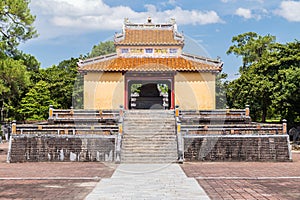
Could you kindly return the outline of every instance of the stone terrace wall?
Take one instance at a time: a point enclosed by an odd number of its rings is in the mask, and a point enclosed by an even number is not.
[[[197,136],[190,135],[188,136],[184,136],[184,155],[185,161],[291,161],[291,155],[289,143],[289,139],[287,135],[230,135],[222,136],[224,135],[212,136]]]
[[[12,138],[9,151],[9,162],[15,163],[16,162],[32,162],[53,161],[55,162],[62,161],[114,161],[115,155],[115,146],[116,136],[108,136],[86,135],[13,135]]]

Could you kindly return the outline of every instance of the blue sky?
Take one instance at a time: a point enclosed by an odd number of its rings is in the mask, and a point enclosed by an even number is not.
[[[233,79],[237,77],[238,70],[242,60],[232,55],[226,55],[227,50],[231,44],[231,40],[233,36],[250,31],[253,31],[261,35],[270,34],[276,36],[278,42],[283,43],[295,41],[295,39],[300,40],[300,1],[282,0],[182,0],[163,0],[159,1],[149,0],[57,0],[31,0],[30,7],[32,12],[36,17],[35,27],[39,33],[39,37],[25,42],[20,47],[24,52],[32,54],[41,62],[41,66],[45,68],[59,63],[60,61],[86,54],[92,49],[92,47],[102,41],[112,39],[114,33],[121,31],[124,18],[129,18],[130,21],[139,23],[146,22],[147,17],[152,17],[154,23],[167,22],[171,18],[175,18],[178,25],[178,30],[183,32],[186,37],[186,46],[185,51],[191,53],[214,58],[220,57],[224,63],[223,71],[229,75],[229,79]]]

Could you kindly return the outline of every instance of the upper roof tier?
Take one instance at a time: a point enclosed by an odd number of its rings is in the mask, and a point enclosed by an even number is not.
[[[152,23],[152,19],[149,17],[147,23],[132,23],[126,18],[124,21],[123,29],[121,33],[116,33],[114,39],[115,45],[118,46],[158,46],[156,45],[163,46],[179,46],[183,47],[184,43],[184,38],[183,34],[182,34],[177,31],[177,27],[174,18],[168,23],[164,23],[156,24]]]

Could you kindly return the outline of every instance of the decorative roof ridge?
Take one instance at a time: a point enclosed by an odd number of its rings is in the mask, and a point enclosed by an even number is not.
[[[171,30],[175,29],[176,32],[177,30],[176,22],[174,18],[171,18],[170,22],[160,23],[154,23],[153,24],[151,16],[150,18],[149,16],[146,23],[134,23],[130,22],[128,18],[125,18],[124,21],[124,25],[123,30],[126,29],[134,29],[149,30],[147,29],[153,30],[157,29],[162,30]]]
[[[200,62],[198,61],[202,62],[216,65],[220,67],[224,66],[223,65],[223,62],[218,58],[219,59],[214,59],[202,56],[195,55],[187,53],[181,53],[180,57],[193,61]]]
[[[77,63],[79,67],[81,67],[88,64],[92,64],[96,62],[109,60],[117,58],[117,53],[110,53],[112,54],[108,54],[104,55],[91,58],[85,59],[87,60],[82,60],[80,59]]]
[[[178,32],[176,21],[174,18],[171,18],[170,22],[160,23],[154,23],[153,24],[151,16],[150,18],[149,16],[146,23],[134,23],[130,22],[128,18],[125,18],[124,21],[122,32],[118,33],[118,32],[115,33],[114,40],[115,44],[123,40],[124,40],[126,34],[126,30],[169,30],[173,32],[173,36],[175,40],[183,42],[184,40],[184,36],[182,31],[182,33]]]

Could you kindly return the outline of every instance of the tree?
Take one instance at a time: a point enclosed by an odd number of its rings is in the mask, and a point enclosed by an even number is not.
[[[7,110],[10,114],[10,117],[17,118],[17,112],[16,112],[19,107],[19,102],[22,97],[27,90],[29,85],[30,85],[30,77],[22,60],[15,60],[11,58],[7,57],[7,58],[0,59],[0,92],[2,103]]]
[[[33,88],[29,90],[29,91],[26,95],[21,101],[21,106],[19,110],[18,111],[22,116],[24,120],[43,120],[47,119],[48,115],[49,104],[50,105],[58,106],[57,105],[52,99],[51,101],[50,92],[48,88],[48,84],[44,81],[39,81]]]
[[[27,70],[30,76],[31,83],[32,85],[36,84],[40,79],[41,81],[40,70],[39,72],[40,66],[40,62],[33,56],[29,54],[27,54],[21,51],[15,51],[15,55],[12,57],[16,60],[21,60],[26,67]]]
[[[264,122],[266,121],[267,113],[269,107],[271,103],[270,94],[271,96],[271,90],[273,83],[270,79],[270,76],[265,76],[261,74],[258,69],[253,66],[251,66],[247,72],[243,72],[239,78],[230,82],[227,87],[227,99],[229,107],[238,108],[243,108],[247,105],[250,105],[251,111],[251,116],[255,121],[260,120]]]
[[[108,41],[104,42],[100,42],[98,45],[94,45],[90,53],[89,52],[87,56],[88,58],[95,57],[108,54],[116,52],[115,45],[114,47],[114,42],[112,41]]]
[[[231,47],[230,51],[241,55],[247,62],[246,67],[241,72],[241,76],[237,79],[229,83],[227,90],[227,96],[228,104],[232,107],[243,108],[245,104],[249,104],[251,108],[251,117],[255,120],[257,119],[265,122],[268,117],[271,118],[278,114],[281,119],[286,118],[292,123],[300,120],[300,110],[299,106],[300,98],[299,94],[300,90],[300,42],[297,41],[285,44],[281,44],[273,42],[269,43],[269,38],[259,36],[255,36],[258,38],[264,38],[267,40],[258,41],[252,40],[250,46],[244,45],[244,49],[240,48]],[[255,49],[251,49],[254,47],[260,47],[263,43],[265,44],[262,53],[253,53]],[[247,54],[247,52],[251,52],[253,56],[249,56],[251,53]],[[238,50],[244,50],[242,51],[238,53]]]
[[[300,59],[300,41],[296,41],[294,42],[290,42],[285,45],[279,44],[275,46],[273,52],[269,58],[268,62],[272,67],[273,71],[276,70],[273,74],[274,74],[274,86],[272,89],[272,104],[276,109],[281,116],[286,119],[291,123],[296,122],[300,122]]]
[[[78,59],[74,58],[70,58],[72,59],[61,61],[58,66],[54,65],[53,66],[46,69],[42,69],[41,72],[44,81],[48,82],[50,93],[51,91],[51,99],[52,99],[58,103],[61,107],[67,109],[71,107],[72,105],[72,98],[74,90],[74,88],[75,82],[78,78],[80,82],[80,76],[78,76],[77,67],[77,65]],[[79,85],[76,85],[77,90],[77,97],[80,97],[79,91],[80,91]]]
[[[247,70],[248,67],[255,62],[258,62],[262,57],[264,53],[268,52],[269,48],[271,44],[275,43],[276,37],[271,35],[261,36],[256,33],[252,32],[246,32],[248,33],[241,34],[232,38],[232,42],[236,44],[230,46],[226,53],[229,54],[233,54],[237,56],[242,56],[243,66],[240,67],[240,72]]]
[[[1,53],[8,55],[13,55],[16,48],[20,42],[25,41],[32,38],[37,36],[37,33],[33,26],[33,23],[36,17],[32,15],[28,6],[29,4],[29,0],[2,0],[0,3],[0,47]]]

